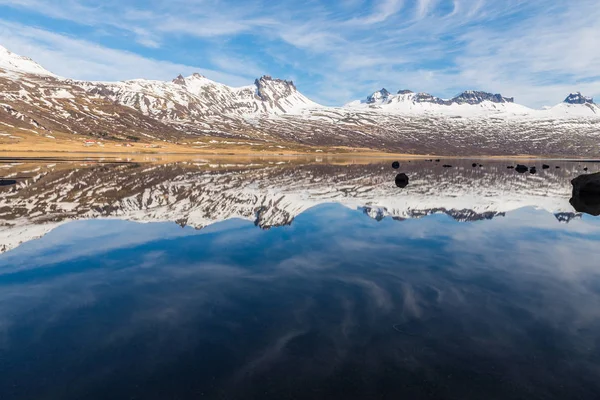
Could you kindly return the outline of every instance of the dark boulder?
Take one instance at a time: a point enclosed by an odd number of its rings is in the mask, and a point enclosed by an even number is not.
[[[531,174],[535,174],[537,171],[535,166],[534,166],[532,167],[531,167],[529,171]]]
[[[445,164],[442,166],[445,168],[451,168],[452,166],[453,165]]]
[[[560,166],[557,166],[554,168],[559,169],[560,169]]]
[[[507,166],[507,169],[513,169],[516,167],[512,166]]]
[[[440,159],[436,159],[435,162],[440,162]]]
[[[477,163],[473,163],[472,166],[473,168],[477,167]]]
[[[586,167],[582,169],[587,172],[588,170],[588,168]]]
[[[542,167],[542,169],[548,169],[551,167],[549,165],[545,164],[543,164]]]
[[[395,183],[397,187],[401,188],[405,188],[409,184],[409,180],[408,176],[404,173],[399,173],[395,178]]]
[[[528,167],[524,165],[518,164],[515,169],[516,171],[520,173],[524,173],[528,171],[529,169]]]
[[[392,168],[397,169],[401,166],[400,165],[398,161],[394,161],[392,164]]]
[[[0,186],[7,186],[12,185],[17,183],[17,181],[12,179],[0,179]]]
[[[600,173],[593,174],[588,174],[579,176],[571,181],[573,188],[572,197],[570,200],[571,205],[575,208],[576,211],[585,213],[596,216],[600,216]]]

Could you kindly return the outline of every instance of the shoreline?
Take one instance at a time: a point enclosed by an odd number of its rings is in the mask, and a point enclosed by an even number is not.
[[[163,157],[184,159],[198,157],[227,158],[233,157],[244,158],[343,158],[417,160],[439,159],[520,160],[552,160],[589,162],[600,161],[600,158],[547,155],[516,154],[509,155],[469,154],[463,155],[421,154],[390,152],[367,148],[337,146],[308,146],[295,143],[255,142],[249,141],[243,144],[229,144],[221,138],[204,137],[202,147],[184,144],[154,141],[130,143],[100,140],[86,136],[75,137],[69,134],[55,133],[51,139],[42,135],[19,131],[14,133],[19,136],[0,137],[0,159],[18,156],[26,158],[46,156],[61,158],[77,157],[124,158]]]
[[[128,152],[122,151],[93,151],[49,150],[10,150],[0,148],[0,161],[19,158],[30,159],[60,158],[65,159],[80,157],[93,158],[118,158],[163,157],[186,158],[202,157],[215,158],[230,158],[234,157],[251,158],[348,158],[416,160],[443,159],[504,160],[545,160],[583,162],[600,162],[600,158],[582,158],[558,156],[523,155],[441,155],[423,154],[389,153],[374,151],[336,152],[292,152],[280,153],[246,152],[241,151],[233,152],[203,152],[183,151],[157,152],[143,151],[139,152],[133,151]]]

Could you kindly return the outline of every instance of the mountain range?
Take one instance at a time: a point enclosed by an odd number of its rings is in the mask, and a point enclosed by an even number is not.
[[[471,155],[532,155],[586,157],[600,156],[598,141],[600,133],[600,107],[590,98],[578,93],[569,94],[563,103],[541,110],[532,109],[519,104],[511,97],[474,90],[465,91],[450,99],[443,99],[427,93],[417,93],[404,89],[394,93],[383,89],[340,107],[328,107],[317,104],[302,94],[291,81],[262,76],[247,86],[235,88],[215,82],[201,75],[179,76],[168,82],[139,79],[120,82],[81,81],[60,77],[48,71],[31,59],[16,55],[0,45],[0,138],[18,140],[18,132],[53,139],[57,133],[107,141],[167,142],[193,146],[195,141],[204,138],[216,138],[219,143],[236,143],[240,141],[289,148],[299,145],[315,149],[326,147],[372,149],[380,151],[420,154]]]

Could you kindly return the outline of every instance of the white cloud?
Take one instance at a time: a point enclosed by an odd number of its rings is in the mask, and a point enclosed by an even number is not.
[[[308,85],[299,88],[311,97],[333,104],[341,104],[383,87],[395,90],[404,87],[448,97],[463,89],[477,89],[500,92],[530,107],[558,103],[571,91],[578,90],[596,97],[600,96],[600,10],[596,0],[567,1],[519,0],[386,0],[374,3],[362,0],[351,0],[339,3],[312,1],[301,5],[286,1],[274,3],[263,0],[240,2],[224,0],[175,0],[168,3],[157,0],[148,0],[143,8],[129,0],[107,0],[100,5],[90,0],[62,0],[59,4],[38,0],[0,0],[0,5],[15,7],[88,27],[93,33],[78,40],[94,49],[93,34],[102,30],[116,38],[126,38],[149,48],[173,49],[180,54],[192,54],[220,71],[199,72],[228,84],[242,84],[239,75],[245,78],[269,72],[261,70],[266,67],[286,76],[296,76]],[[191,71],[189,67],[172,62],[151,60],[116,50],[104,61],[94,56],[95,51],[75,51],[76,45],[63,50],[64,41],[55,38],[51,47],[43,39],[30,36],[32,28],[21,24],[12,24],[9,34],[2,36],[4,46],[31,56],[59,74],[79,77],[92,76],[108,79],[125,79],[133,76],[165,79],[172,76],[174,70]],[[123,53],[125,61],[118,60]]]
[[[197,72],[211,79],[234,86],[240,86],[252,83],[250,77],[170,62],[150,59],[130,52],[108,48],[86,41],[42,30],[0,20],[0,36],[5,40],[8,47],[13,52],[31,57],[47,69],[61,76],[75,79],[90,80],[121,80],[141,78],[164,80],[171,80],[179,74],[188,75]]]

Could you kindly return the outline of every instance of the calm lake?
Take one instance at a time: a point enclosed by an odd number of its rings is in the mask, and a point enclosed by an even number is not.
[[[400,167],[393,170],[391,160],[324,159],[215,159],[130,161],[117,159],[30,160],[8,159],[0,160],[0,175],[7,183],[0,186],[0,399],[13,399],[596,399],[600,397],[600,218],[578,211],[570,203],[573,177],[600,171],[600,164],[562,161],[518,161],[537,168],[535,173],[514,171],[515,160],[400,160]],[[410,181],[403,188],[397,185],[396,174],[405,172]]]

